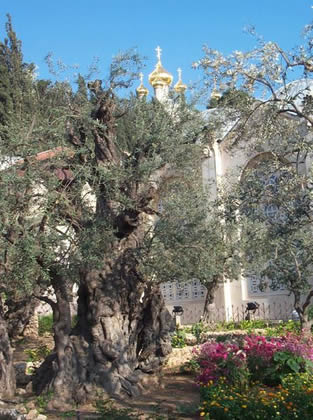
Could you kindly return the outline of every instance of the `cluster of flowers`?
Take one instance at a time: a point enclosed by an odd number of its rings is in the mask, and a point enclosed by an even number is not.
[[[276,337],[268,338],[264,336],[256,335],[248,335],[237,341],[221,342],[208,342],[194,349],[194,355],[200,366],[200,374],[198,378],[199,383],[205,384],[212,380],[215,381],[221,376],[226,377],[230,383],[236,374],[246,370],[248,375],[253,377],[265,369],[273,364],[274,356],[276,352],[283,352],[291,354],[294,357],[299,357],[309,361],[313,362],[313,346],[312,339],[290,333],[283,337]]]
[[[193,349],[194,355],[199,363],[201,372],[198,378],[199,383],[202,384],[218,380],[219,377],[229,376],[229,364],[231,363],[238,369],[245,365],[246,354],[238,343],[232,342],[221,343],[213,342],[207,342],[202,345]]]
[[[267,360],[271,359],[276,351],[286,351],[309,360],[313,361],[313,342],[312,337],[306,337],[290,333],[287,333],[285,336],[268,338],[264,336],[252,335],[244,337],[244,349],[247,355],[254,354]]]
[[[304,420],[308,420],[313,418],[313,380],[312,376],[306,373],[300,374],[289,374],[282,380],[282,384],[276,387],[272,388],[265,387],[258,383],[251,384],[250,388],[240,389],[235,385],[231,385],[226,382],[225,378],[221,377],[217,382],[210,381],[201,387],[201,394],[200,417],[206,420],[212,419],[219,420],[228,420],[274,419],[286,420],[300,418]]]

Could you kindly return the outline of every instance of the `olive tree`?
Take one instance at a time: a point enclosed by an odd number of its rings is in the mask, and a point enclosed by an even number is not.
[[[304,32],[304,42],[290,51],[285,51],[276,42],[266,42],[251,29],[256,41],[256,47],[247,52],[236,51],[228,56],[205,46],[203,58],[194,64],[204,72],[204,84],[210,86],[217,83],[227,93],[217,103],[217,109],[220,109],[226,119],[232,118],[234,123],[228,138],[228,146],[230,150],[244,149],[247,155],[263,154],[266,159],[245,170],[239,184],[226,194],[225,212],[228,216],[233,215],[237,220],[241,237],[241,261],[244,269],[256,272],[264,284],[270,282],[272,288],[284,287],[294,296],[294,306],[298,313],[303,327],[309,327],[308,311],[312,296],[312,167],[312,92],[313,50],[312,25],[307,25]],[[266,211],[269,207],[275,210],[272,215]]]
[[[209,227],[207,216],[208,205],[200,178],[203,145],[210,141],[202,115],[179,96],[174,96],[166,103],[117,95],[120,88],[129,88],[137,75],[140,62],[136,54],[126,53],[114,58],[105,82],[98,80],[87,83],[80,76],[78,93],[59,83],[41,86],[41,93],[33,118],[12,119],[6,128],[12,142],[1,145],[6,157],[20,156],[18,160],[1,174],[2,253],[3,273],[1,283],[8,290],[16,290],[23,295],[29,294],[50,304],[54,315],[55,349],[37,372],[33,384],[37,394],[49,389],[54,391],[53,405],[83,401],[94,393],[94,387],[101,387],[112,395],[136,395],[159,368],[171,349],[172,318],[166,309],[158,284],[163,281],[210,277],[210,266]],[[78,303],[77,323],[72,330],[70,307],[72,296],[71,290],[74,283],[78,284]],[[50,150],[35,154],[26,145],[38,141],[50,145]],[[50,287],[56,297],[42,292]],[[55,93],[61,98],[51,103]],[[160,199],[165,211],[159,209]]]

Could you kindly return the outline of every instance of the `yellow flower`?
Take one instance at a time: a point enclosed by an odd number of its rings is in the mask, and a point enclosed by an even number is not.
[[[226,406],[224,409],[225,412],[228,412],[229,410]]]
[[[201,412],[200,415],[201,417],[205,416],[205,412]]]
[[[242,405],[242,408],[247,408],[247,405]]]

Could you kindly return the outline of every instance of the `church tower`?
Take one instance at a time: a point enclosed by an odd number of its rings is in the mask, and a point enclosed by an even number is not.
[[[140,73],[140,84],[137,88],[136,91],[138,99],[139,98],[144,98],[148,95],[149,91],[148,90],[143,84],[143,77],[144,77],[143,73]]]
[[[179,94],[184,94],[185,90],[187,89],[187,85],[182,82],[182,72],[181,68],[179,68],[177,69],[178,75],[178,80],[174,87],[174,90]]]

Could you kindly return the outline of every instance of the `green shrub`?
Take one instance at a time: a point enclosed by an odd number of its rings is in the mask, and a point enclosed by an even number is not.
[[[200,344],[201,340],[201,337],[202,333],[207,331],[208,329],[202,322],[198,322],[198,323],[193,324],[191,328],[191,332],[196,338],[198,344]]]
[[[200,364],[195,359],[191,359],[182,365],[180,368],[181,373],[188,374],[199,374],[200,368]]]
[[[176,329],[176,331],[172,338],[172,347],[177,348],[182,348],[186,346],[186,340],[185,342],[186,337],[186,333],[185,330],[181,329]]]
[[[52,326],[53,328],[53,316],[52,314],[48,314],[48,315],[41,316],[40,315],[38,320],[39,326],[38,332],[40,336],[42,336],[47,333],[50,334],[54,333],[53,332]]]
[[[243,320],[238,323],[238,328],[242,330],[262,329],[267,328],[269,324],[268,321],[262,320]]]
[[[243,321],[236,322],[234,321],[222,322],[216,323],[213,329],[213,330],[220,331],[230,331],[239,329],[242,330],[247,330],[260,329],[267,328],[269,324],[269,322],[264,320],[241,320]]]
[[[231,321],[226,322],[222,322],[215,324],[211,330],[216,331],[231,331],[239,329],[240,330],[245,330],[248,332],[253,332],[254,329],[265,329],[267,336],[279,336],[284,335],[289,332],[298,333],[300,332],[300,323],[297,321],[290,320],[286,322],[281,322],[275,325],[269,321],[263,320],[243,320],[239,322]],[[312,317],[313,315],[313,304],[312,306]]]
[[[25,350],[25,352],[28,356],[27,361],[30,362],[37,362],[42,360],[51,353],[50,349],[45,345],[43,345],[35,349],[29,349]]]
[[[283,336],[289,333],[299,333],[301,332],[300,328],[300,324],[298,321],[288,320],[290,321],[280,323],[277,325],[270,327],[266,328],[265,333],[266,336],[271,337],[279,336]]]
[[[39,413],[43,413],[46,412],[48,403],[52,399],[53,395],[53,393],[52,391],[48,391],[47,393],[42,394],[36,398],[36,407]]]

